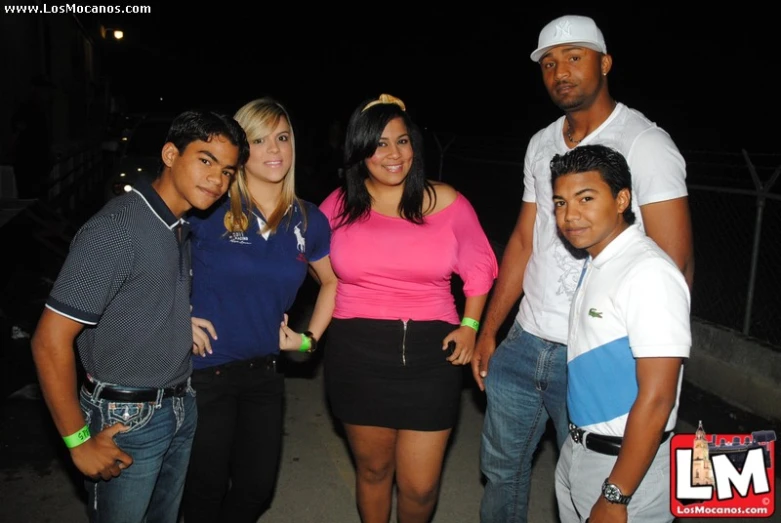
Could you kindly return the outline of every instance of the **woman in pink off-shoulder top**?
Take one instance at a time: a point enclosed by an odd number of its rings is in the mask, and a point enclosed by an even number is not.
[[[343,186],[327,197],[320,207],[332,226],[331,261],[338,280],[336,305],[325,352],[326,391],[334,415],[343,423],[356,464],[356,492],[359,511],[363,522],[389,521],[394,477],[397,485],[397,513],[399,523],[427,522],[438,499],[439,480],[446,446],[458,413],[462,387],[463,366],[470,362],[484,305],[498,270],[495,256],[469,201],[450,186],[426,180],[423,167],[422,138],[398,98],[382,94],[379,99],[363,101],[355,110],[349,122],[345,144],[345,177]],[[460,275],[466,302],[460,319],[451,289],[451,275]]]

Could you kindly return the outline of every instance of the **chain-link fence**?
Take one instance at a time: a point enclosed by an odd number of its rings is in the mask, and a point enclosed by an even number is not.
[[[689,196],[693,225],[695,253],[695,282],[692,299],[692,311],[695,316],[739,331],[781,347],[781,295],[781,275],[778,264],[781,259],[781,243],[778,232],[781,228],[781,185],[778,181],[781,170],[781,154],[732,153],[695,151],[683,151],[687,164]]]
[[[745,152],[681,151],[687,162],[687,181],[693,226],[695,259],[695,282],[692,295],[692,316],[741,332],[772,345],[781,347],[781,237],[781,154],[761,154]],[[431,133],[427,138],[429,146],[429,169],[433,176],[452,184],[472,202],[490,239],[502,244],[508,239],[518,217],[523,189],[523,160],[526,144],[516,139],[489,137],[471,137]]]

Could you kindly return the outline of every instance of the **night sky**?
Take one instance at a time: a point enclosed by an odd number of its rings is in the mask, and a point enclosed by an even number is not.
[[[543,89],[538,65],[528,59],[543,25],[555,17],[567,13],[593,16],[604,33],[614,64],[609,80],[613,97],[640,111],[670,132],[681,149],[777,151],[773,130],[781,118],[777,99],[778,55],[770,41],[774,27],[764,23],[778,14],[768,11],[686,13],[664,6],[637,7],[633,2],[620,9],[492,7],[488,4],[469,3],[467,9],[416,7],[414,3],[378,4],[351,9],[331,5],[282,7],[273,2],[252,7],[189,8],[153,6],[153,15],[126,16],[108,20],[126,30],[124,41],[106,46],[103,70],[111,76],[114,91],[125,95],[130,110],[180,110],[194,106],[209,106],[232,113],[245,102],[268,93],[286,103],[297,126],[324,127],[334,119],[345,120],[360,100],[386,91],[403,99],[419,125],[464,135],[514,137],[524,141],[560,114]]]

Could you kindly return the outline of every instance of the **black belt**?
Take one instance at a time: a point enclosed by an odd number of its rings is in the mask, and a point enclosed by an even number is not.
[[[128,388],[115,385],[104,385],[96,399],[103,399],[117,402],[130,403],[135,403],[152,402],[157,401],[159,392],[162,390],[162,397],[181,397],[185,395],[187,391],[187,382],[185,381],[175,386],[162,389],[152,388]],[[96,388],[96,384],[87,378],[83,385],[86,391],[92,394]]]
[[[278,371],[277,363],[280,355],[272,353],[265,356],[244,360],[235,361],[215,366],[195,370],[194,372],[199,374],[204,373],[212,373],[218,375],[223,371],[240,370],[255,370],[253,369]]]
[[[582,443],[588,449],[598,453],[614,456],[618,456],[624,438],[619,437],[599,435],[595,433],[586,431],[570,424],[570,435],[575,443]],[[663,433],[660,444],[664,443],[672,435],[672,431],[668,431]]]

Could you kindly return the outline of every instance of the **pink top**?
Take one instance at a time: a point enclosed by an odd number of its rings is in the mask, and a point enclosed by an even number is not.
[[[338,280],[334,318],[409,319],[421,321],[440,320],[455,324],[460,322],[451,290],[451,275],[456,272],[464,283],[464,296],[478,296],[488,293],[498,272],[496,257],[471,204],[460,193],[451,205],[425,218],[425,224],[417,225],[398,217],[390,217],[371,211],[368,219],[335,229],[342,206],[338,188],[324,200],[320,207],[332,225],[331,262]]]

